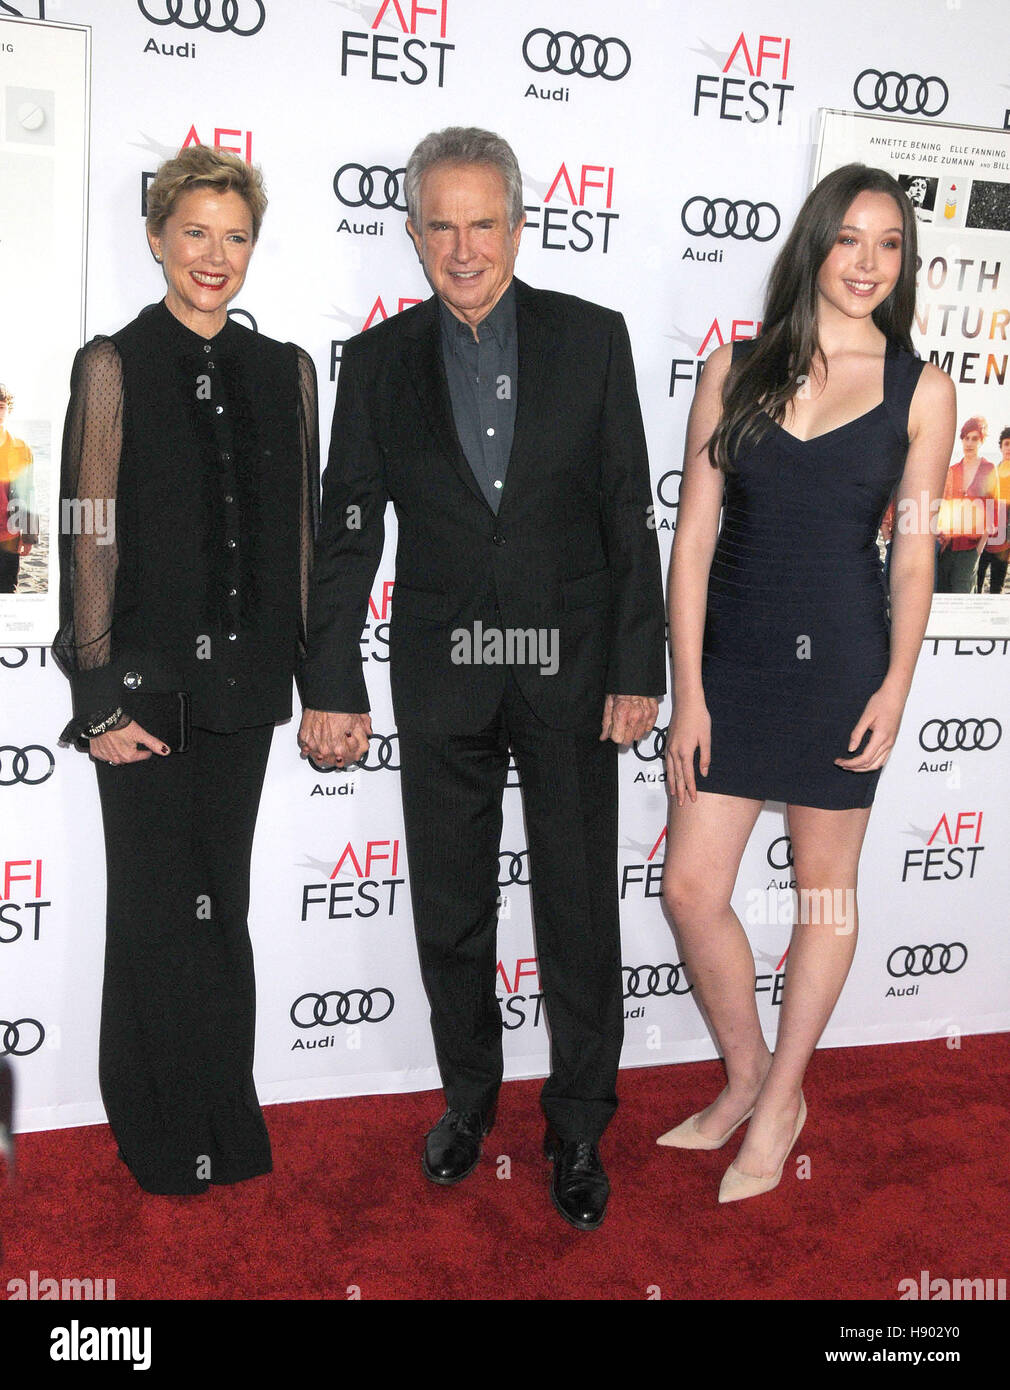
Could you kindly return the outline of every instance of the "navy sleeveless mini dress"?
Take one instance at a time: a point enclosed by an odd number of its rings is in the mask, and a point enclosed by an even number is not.
[[[741,452],[727,478],[722,524],[709,577],[702,669],[703,691],[712,722],[710,775],[701,777],[694,759],[698,790],[828,809],[849,809],[871,805],[880,772],[856,773],[835,766],[834,757],[849,757],[848,739],[868,700],[885,678],[889,657],[888,604],[876,539],[880,519],[905,466],[909,406],[923,363],[890,343],[884,360],[883,402],[856,419],[805,442],[771,422],[761,439]],[[746,342],[734,346],[734,361],[752,347]]]

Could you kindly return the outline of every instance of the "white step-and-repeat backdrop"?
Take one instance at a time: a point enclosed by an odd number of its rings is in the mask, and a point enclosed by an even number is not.
[[[842,17],[802,0],[726,0],[715,6],[651,0],[61,0],[11,0],[5,13],[90,25],[94,37],[87,333],[112,332],[164,292],[143,233],[144,189],[159,161],[192,140],[232,147],[262,166],[272,202],[238,310],[269,336],[297,341],[313,354],[320,379],[324,443],[344,339],[429,293],[403,226],[402,166],[417,138],[447,124],[487,125],[511,140],[524,171],[528,218],[517,268],[526,280],[621,308],[629,322],[651,452],[658,532],[665,563],[675,522],[684,429],[697,373],[713,346],[757,332],[766,271],[810,183],[820,107],[1002,128],[1010,121],[1004,0],[854,0]],[[387,668],[394,535],[390,536],[361,641],[377,733],[362,767],[320,773],[298,759],[292,724],[277,730],[256,836],[251,923],[259,977],[257,1079],[264,1102],[438,1086],[415,952]],[[879,788],[860,873],[861,936],[852,974],[823,1040],[828,1047],[1010,1029],[1010,797],[1010,620],[1003,635],[926,641],[898,744]],[[103,950],[104,853],[94,774],[86,758],[55,745],[69,708],[67,687],[44,648],[0,649],[0,1054],[14,1058],[23,1129],[101,1121],[96,1061]],[[714,1056],[660,902],[666,804],[660,733],[623,754],[620,864],[626,993],[627,1066]],[[509,1077],[544,1075],[549,1044],[531,920],[520,792],[506,791],[498,981]],[[781,806],[763,811],[742,866],[735,904],[753,939],[757,997],[769,1037],[775,1034],[793,911],[791,853]],[[994,314],[987,352],[1006,354],[1006,312]],[[1009,399],[990,437],[1010,421]]]

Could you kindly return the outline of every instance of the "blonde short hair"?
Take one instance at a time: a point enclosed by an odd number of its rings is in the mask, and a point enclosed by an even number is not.
[[[3,383],[0,383],[0,402],[3,402],[7,404],[9,409],[13,405],[14,399],[13,395]]]
[[[267,201],[261,172],[232,152],[213,147],[194,144],[179,151],[177,155],[161,164],[147,191],[147,229],[150,234],[160,236],[167,220],[181,196],[195,188],[205,187],[220,193],[233,191],[241,196],[249,209],[252,220],[252,239],[256,242],[267,205]]]

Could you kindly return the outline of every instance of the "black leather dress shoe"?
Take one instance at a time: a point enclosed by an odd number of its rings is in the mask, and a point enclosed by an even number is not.
[[[483,1138],[491,1131],[495,1116],[494,1112],[463,1112],[449,1109],[427,1134],[422,1163],[424,1174],[431,1181],[441,1185],[451,1185],[459,1182],[471,1173],[479,1161]]]
[[[602,1224],[610,1191],[610,1184],[598,1154],[595,1142],[584,1140],[562,1141],[554,1132],[548,1131],[544,1147],[545,1156],[553,1162],[551,1197],[556,1208],[569,1223],[581,1230],[594,1230]]]

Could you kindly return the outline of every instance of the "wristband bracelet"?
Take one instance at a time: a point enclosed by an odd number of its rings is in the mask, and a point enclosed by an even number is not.
[[[120,706],[101,720],[85,726],[82,731],[84,737],[90,739],[99,737],[117,724],[123,715],[123,710]]]

